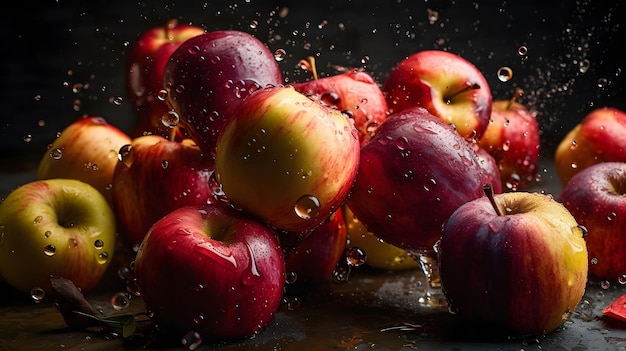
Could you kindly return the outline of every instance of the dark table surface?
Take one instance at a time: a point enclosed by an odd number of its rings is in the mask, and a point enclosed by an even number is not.
[[[203,1],[199,2],[89,1],[48,1],[35,4],[28,2],[14,3],[15,7],[0,23],[4,47],[0,60],[0,106],[0,196],[34,178],[34,170],[44,150],[59,131],[81,115],[100,115],[128,132],[135,121],[125,97],[124,69],[128,48],[141,32],[173,18],[203,26],[208,30],[229,28],[248,31],[267,43],[271,50],[284,49],[289,56],[279,63],[289,81],[306,80],[308,74],[295,67],[300,58],[316,54],[320,75],[334,74],[333,65],[367,68],[381,84],[391,67],[409,54],[424,49],[443,49],[457,53],[474,63],[486,75],[495,98],[508,98],[516,86],[526,91],[523,101],[536,111],[542,129],[542,180],[535,189],[556,194],[559,190],[550,160],[556,143],[590,110],[604,105],[626,109],[625,62],[621,52],[625,42],[624,1],[605,2],[583,1],[503,1],[499,2],[461,1],[307,1]],[[460,349],[483,350],[595,350],[626,349],[626,326],[601,317],[600,310],[625,291],[620,285],[605,289],[591,282],[580,308],[563,330],[538,340],[494,340],[486,334],[462,327],[446,309],[422,305],[417,300],[423,292],[424,276],[418,271],[394,273],[363,269],[355,271],[348,283],[329,283],[304,296],[301,306],[295,310],[282,310],[268,330],[248,342],[219,346],[227,350],[253,346],[263,350],[401,350]],[[114,350],[138,348],[104,336],[64,331],[62,320],[52,305],[33,304],[18,297],[6,286],[0,286],[0,350]],[[109,298],[114,291],[105,289],[88,296],[105,310],[110,310]],[[504,65],[513,68],[514,76],[509,82],[499,82],[496,71]],[[142,310],[141,300],[133,300],[130,310]],[[526,57],[518,55],[520,45],[529,48]],[[393,327],[411,324],[419,328],[402,330]]]

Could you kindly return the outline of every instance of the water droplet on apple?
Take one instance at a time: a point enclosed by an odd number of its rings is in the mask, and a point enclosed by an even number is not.
[[[113,308],[117,311],[119,311],[127,308],[130,306],[130,302],[131,296],[128,292],[116,292],[111,298],[110,302]]]
[[[94,245],[96,249],[102,249],[104,246],[104,241],[100,239],[96,239],[98,240],[95,240]]]
[[[45,238],[49,238],[52,234],[52,232],[48,230],[44,232],[44,236]]]
[[[336,106],[340,103],[341,99],[338,93],[334,92],[324,92],[320,97],[320,101],[325,104],[329,106]]]
[[[573,233],[583,238],[585,238],[588,234],[588,229],[584,226],[579,224],[579,225],[576,226],[572,228]]]
[[[277,49],[274,53],[274,57],[277,62],[279,62],[283,61],[286,57],[286,51],[283,49]]]
[[[194,350],[199,346],[201,345],[202,341],[202,339],[199,333],[195,331],[190,331],[184,335],[181,341],[181,344],[189,350]]]
[[[169,161],[168,160],[164,160],[161,162],[161,166],[163,169],[167,169],[169,165]]]
[[[312,195],[304,195],[298,199],[294,207],[295,212],[297,216],[305,220],[308,220],[318,215],[320,208],[320,203],[318,198]]]
[[[45,297],[45,290],[39,287],[33,287],[30,292],[30,296],[32,300],[36,303],[38,303],[42,301]]]
[[[118,159],[119,161],[125,163],[123,164],[129,165],[128,160],[132,149],[132,145],[130,144],[126,144],[121,147],[118,153]]]
[[[55,160],[60,160],[62,157],[62,151],[60,148],[56,148],[53,150],[51,150],[49,154],[51,158],[52,158]]]
[[[50,244],[46,246],[43,251],[45,255],[50,256],[51,256],[55,255],[56,251],[56,247],[52,244]]]
[[[97,254],[97,262],[100,264],[105,264],[108,260],[109,256],[108,252],[104,252]]]
[[[261,275],[258,269],[256,261],[256,257],[254,252],[251,246],[247,243],[246,243],[250,256],[250,263],[248,268],[245,273],[242,277],[242,283],[245,285],[253,285],[258,279]]]
[[[157,92],[156,97],[159,101],[163,101],[163,102],[167,100],[168,95],[168,91],[166,89],[162,89]]]
[[[176,127],[180,122],[180,116],[175,111],[171,110],[161,116],[161,122],[165,127],[172,128]]]
[[[358,247],[350,247],[346,252],[346,261],[349,266],[356,267],[363,265],[366,261],[367,257],[366,252],[362,249]]]
[[[505,67],[500,67],[497,72],[497,76],[500,81],[502,82],[506,82],[513,78],[513,71],[510,67],[504,66]]]
[[[118,277],[122,280],[127,280],[130,275],[131,271],[128,267],[120,267],[117,272]]]

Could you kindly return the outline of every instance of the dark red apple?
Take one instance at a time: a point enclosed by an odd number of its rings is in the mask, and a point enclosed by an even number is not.
[[[583,236],[584,232],[570,212],[550,195],[517,191],[486,196],[467,202],[454,211],[446,222],[438,247],[438,260],[442,289],[452,311],[463,320],[480,329],[488,331],[490,335],[501,334],[518,337],[537,337],[553,332],[567,321],[575,311],[585,291],[588,271],[587,250]]]
[[[171,55],[164,72],[164,86],[168,92],[167,99],[173,109],[179,116],[181,125],[188,131],[204,152],[212,153],[218,137],[235,108],[252,92],[268,85],[279,85],[283,83],[282,73],[273,54],[265,44],[251,34],[236,30],[218,30],[204,33],[186,41]]]
[[[313,79],[309,81],[290,83],[296,90],[304,94],[346,113],[353,119],[355,126],[359,132],[359,139],[362,145],[368,141],[382,122],[387,118],[388,108],[385,97],[379,85],[368,72],[362,69],[347,69],[346,71],[335,75],[319,78],[313,69]],[[315,64],[313,59],[309,57],[310,65]]]
[[[353,189],[347,203],[354,214],[368,229],[386,242],[404,249],[433,251],[433,246],[440,237],[443,223],[458,206],[483,195],[483,185],[489,181],[477,155],[468,142],[451,126],[422,108],[415,107],[390,115],[370,141],[361,148],[359,169]]]
[[[539,126],[537,119],[527,107],[518,101],[523,93],[522,89],[516,89],[514,96],[508,100],[497,100],[492,103],[492,111],[490,121],[485,132],[477,144],[489,152],[495,159],[499,169],[502,183],[506,191],[524,190],[535,181],[538,169],[539,155],[541,144]]]
[[[285,261],[277,236],[270,228],[245,214],[223,204],[207,204],[198,206],[185,206],[171,212],[155,223],[146,236],[137,253],[134,272],[139,290],[146,307],[161,331],[180,339],[189,332],[197,332],[202,341],[245,338],[260,332],[272,321],[281,304],[285,279]]]
[[[487,127],[491,113],[492,95],[489,85],[482,73],[476,66],[464,58],[456,54],[440,50],[425,50],[413,54],[404,59],[392,68],[383,84],[382,90],[386,95],[388,105],[391,113],[400,112],[405,108],[418,106],[426,108],[429,112],[446,122],[455,126],[460,135],[470,140],[479,140]]]
[[[112,191],[113,208],[119,225],[120,233],[131,247],[140,244],[150,227],[159,219],[173,210],[182,206],[202,204],[213,201],[213,185],[211,181],[213,174],[213,160],[202,152],[192,140],[172,141],[157,135],[148,135],[134,138],[132,143],[120,150],[121,160],[117,164],[113,174]]]
[[[578,222],[587,229],[588,234],[585,238],[589,254],[589,276],[591,280],[615,282],[622,281],[626,273],[626,236],[624,236],[624,228],[626,224],[626,162],[601,162],[589,166],[574,175],[563,188],[558,199],[571,212]]]
[[[190,38],[205,33],[204,29],[196,25],[179,23],[176,19],[168,20],[164,25],[151,28],[142,33],[133,44],[129,52],[126,75],[127,87],[129,101],[133,105],[137,120],[132,133],[133,137],[149,134],[156,134],[167,136],[172,132],[170,126],[163,123],[163,116],[166,116],[170,108],[166,102],[163,85],[163,75],[166,64],[173,52],[185,41]]]

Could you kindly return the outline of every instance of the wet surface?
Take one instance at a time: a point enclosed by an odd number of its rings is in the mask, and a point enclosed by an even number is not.
[[[280,65],[290,81],[305,80],[309,74],[295,67],[301,58],[316,54],[320,76],[334,73],[333,65],[367,68],[381,83],[389,69],[405,56],[422,49],[446,49],[463,55],[481,69],[488,79],[495,98],[508,98],[516,86],[525,89],[524,101],[534,109],[541,124],[544,165],[540,168],[541,181],[534,189],[556,194],[559,190],[550,161],[553,149],[562,136],[591,109],[608,104],[626,110],[626,96],[622,50],[625,37],[623,24],[624,2],[561,1],[557,2],[500,2],[494,5],[481,2],[419,2],[397,1],[365,6],[355,1],[231,1],[219,0],[186,5],[166,1],[154,6],[134,1],[50,1],[37,6],[23,1],[0,23],[5,39],[0,63],[3,73],[0,77],[0,197],[21,184],[34,179],[34,168],[57,132],[83,114],[99,115],[128,131],[135,120],[125,101],[124,64],[129,46],[141,32],[175,17],[211,29],[237,28],[249,31],[268,43],[271,49],[286,51]],[[626,324],[602,317],[600,310],[626,291],[622,286],[601,287],[600,283],[590,283],[578,309],[561,330],[542,338],[529,340],[495,338],[492,332],[463,324],[443,306],[432,306],[419,303],[425,292],[425,277],[420,271],[386,272],[356,267],[346,283],[331,282],[298,295],[300,303],[291,310],[284,305],[273,323],[255,338],[240,342],[200,347],[229,350],[248,348],[264,350],[581,350],[626,349]],[[37,304],[0,282],[0,350],[87,350],[184,349],[183,345],[162,344],[150,337],[124,342],[119,336],[90,331],[68,331],[60,315],[49,300]],[[133,297],[128,308],[117,312],[109,302],[118,289],[115,282],[89,294],[86,298],[106,314],[143,312],[142,299]]]

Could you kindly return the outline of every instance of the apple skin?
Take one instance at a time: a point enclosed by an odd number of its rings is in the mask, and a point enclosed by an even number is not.
[[[626,242],[623,229],[626,224],[626,197],[626,162],[602,162],[590,166],[582,170],[572,177],[562,190],[558,199],[569,210],[579,223],[588,230],[588,234],[585,238],[590,258],[589,271],[590,279],[599,281],[606,280],[613,282],[619,281],[626,273],[626,261],[623,256],[626,251]]]
[[[419,106],[425,108],[432,114],[451,124],[455,125],[458,132],[468,140],[479,140],[487,127],[491,113],[492,94],[487,81],[479,69],[469,61],[458,55],[449,52],[438,50],[425,50],[414,53],[396,64],[389,73],[382,86],[391,113],[401,112],[405,108]]]
[[[467,141],[458,134],[454,128],[423,108],[415,107],[390,115],[370,141],[361,148],[359,168],[355,183],[347,202],[354,214],[368,229],[386,242],[406,250],[431,250],[441,234],[442,224],[458,206],[483,195],[483,184],[489,182],[476,153]]]
[[[164,87],[168,90],[167,101],[179,116],[181,124],[205,153],[212,153],[219,135],[235,109],[245,97],[255,90],[268,85],[279,85],[283,83],[282,73],[272,53],[266,45],[254,36],[245,32],[234,30],[219,30],[205,33],[187,40],[171,55],[164,72]]]
[[[102,116],[88,116],[79,118],[62,130],[59,137],[54,140],[39,162],[36,176],[37,180],[60,178],[67,178],[80,180],[89,184],[99,190],[111,205],[111,184],[113,175],[118,159],[118,153],[121,147],[131,142],[131,137],[114,125],[107,122]]]
[[[588,271],[587,250],[582,230],[570,212],[550,195],[525,192],[507,192],[493,197],[503,215],[498,215],[487,197],[481,197],[460,206],[450,217],[446,223],[438,247],[438,262],[442,288],[451,310],[464,320],[475,325],[483,326],[492,333],[496,331],[515,336],[535,336],[547,334],[559,328],[575,310],[585,291]]]
[[[486,181],[484,182],[491,184],[495,193],[503,193],[503,188],[502,179],[499,166],[494,156],[485,149],[481,147],[474,143],[470,144],[476,153],[479,159],[479,163],[480,163],[484,171],[486,176]]]
[[[367,142],[375,132],[378,126],[387,118],[388,106],[384,95],[379,85],[368,72],[362,69],[351,69],[345,72],[336,75],[289,84],[297,90],[306,95],[314,97],[324,103],[350,115],[358,131],[361,144]]]
[[[330,215],[341,207],[351,188],[358,168],[360,147],[358,133],[350,119],[339,111],[322,105],[297,92],[293,87],[276,86],[258,89],[242,102],[227,125],[217,144],[215,166],[217,178],[226,196],[233,205],[254,215],[274,228],[295,232],[310,230],[327,220]]]
[[[60,276],[70,280],[85,294],[97,286],[111,262],[113,258],[116,245],[116,226],[114,214],[105,198],[96,188],[76,179],[58,179],[36,180],[22,185],[10,192],[0,205],[0,276],[10,285],[21,292],[28,293],[35,287],[43,289],[47,296],[54,296],[54,291],[50,282],[50,275]]]
[[[502,183],[506,191],[526,190],[535,179],[537,174],[540,148],[540,135],[538,121],[525,105],[511,99],[512,100],[497,100],[492,103],[492,111],[490,121],[485,132],[477,144],[489,152],[495,159],[499,169]]]
[[[577,173],[583,169],[597,163],[604,162],[621,162],[626,160],[626,112],[613,107],[602,107],[593,110],[586,115],[580,123],[570,130],[557,146],[554,157],[556,172],[563,186]]]
[[[120,233],[130,247],[140,244],[150,227],[159,219],[176,208],[188,205],[197,205],[213,201],[213,187],[211,180],[213,173],[213,159],[205,155],[192,140],[172,141],[158,135],[145,135],[133,139],[129,151],[116,166],[112,183],[112,200]]]
[[[365,265],[378,269],[398,271],[419,268],[421,264],[411,257],[407,251],[383,241],[373,233],[367,230],[364,224],[356,218],[351,210],[348,206],[344,206],[343,210],[347,231],[347,246],[352,247],[357,247],[363,250],[366,255]]]
[[[339,209],[332,214],[328,220],[312,230],[299,233],[285,232],[279,232],[279,237],[285,256],[287,272],[296,274],[296,281],[292,283],[301,286],[320,284],[329,280],[336,266],[344,256],[346,247],[347,231],[342,209]]]
[[[135,262],[135,275],[139,290],[147,309],[161,329],[181,337],[190,331],[197,331],[204,341],[211,339],[234,339],[252,336],[267,326],[281,305],[285,280],[285,266],[284,257],[276,234],[268,227],[242,212],[219,203],[196,206],[185,206],[171,212],[154,224],[140,246]]]

